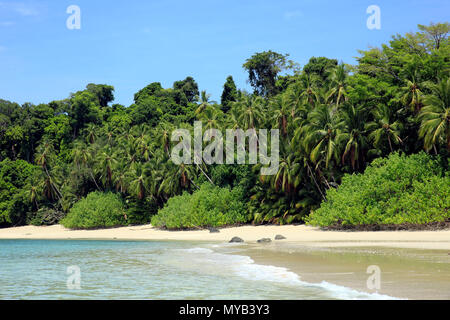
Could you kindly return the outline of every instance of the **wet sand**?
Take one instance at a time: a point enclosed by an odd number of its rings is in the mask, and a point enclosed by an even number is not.
[[[268,244],[263,246],[251,245],[244,249],[245,254],[250,256],[256,263],[284,267],[298,274],[305,282],[319,283],[323,281],[365,292],[382,294],[397,298],[408,299],[450,299],[450,256],[447,250],[433,250],[375,247],[317,247],[282,244]],[[381,270],[380,290],[372,290],[368,288],[367,281],[371,274],[367,273],[368,266],[377,266]]]

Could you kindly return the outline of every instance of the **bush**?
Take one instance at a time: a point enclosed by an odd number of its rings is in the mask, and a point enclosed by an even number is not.
[[[77,202],[72,208],[66,217],[60,222],[64,227],[74,229],[86,229],[105,228],[123,226],[127,224],[125,217],[125,212],[124,205],[121,199],[117,194],[111,193],[105,193],[95,192],[89,194],[87,197]]]
[[[43,207],[45,208],[41,208],[29,219],[28,223],[35,226],[48,226],[56,224],[64,217],[64,213],[53,208]]]
[[[424,152],[414,155],[408,156],[393,154],[386,159],[377,159],[369,166],[363,174],[348,175],[344,176],[341,186],[337,189],[330,189],[327,193],[327,201],[322,203],[320,208],[305,219],[309,224],[322,227],[333,226],[349,226],[378,224],[383,225],[418,224],[426,224],[436,222],[444,222],[450,218],[450,177],[448,173],[444,175],[443,170],[439,163],[439,159],[435,160]]]
[[[208,183],[204,183],[199,190],[192,194],[184,193],[183,195],[170,198],[164,208],[160,210],[151,220],[153,226],[162,228],[173,229],[188,229],[204,227],[217,227],[248,222],[244,202],[242,201],[243,193],[241,188],[235,188],[231,190],[227,188],[221,188]]]

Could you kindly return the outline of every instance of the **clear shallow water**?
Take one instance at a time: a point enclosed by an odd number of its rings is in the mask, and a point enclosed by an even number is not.
[[[326,282],[316,283],[303,282],[298,275],[284,268],[266,265],[258,265],[248,256],[241,255],[229,245],[208,244],[191,242],[158,242],[114,241],[86,241],[70,240],[64,241],[28,240],[0,240],[0,299],[381,299],[387,299],[391,297],[361,292]],[[68,289],[67,284],[69,266],[79,266],[81,273],[81,289]]]

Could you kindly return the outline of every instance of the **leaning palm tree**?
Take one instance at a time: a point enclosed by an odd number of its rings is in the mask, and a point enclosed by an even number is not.
[[[419,132],[419,136],[424,139],[424,146],[427,151],[438,145],[446,145],[447,150],[450,151],[450,78],[448,78],[440,81],[436,84],[430,86],[432,93],[426,96],[424,100],[424,106],[419,115],[419,119],[421,123]]]
[[[395,121],[392,113],[388,106],[384,105],[378,105],[373,112],[374,120],[366,125],[366,129],[369,133],[369,137],[373,142],[374,146],[380,149],[387,140],[389,146],[390,152],[393,152],[393,143],[397,145],[403,143],[402,139],[400,138],[400,134],[403,127],[400,121]]]

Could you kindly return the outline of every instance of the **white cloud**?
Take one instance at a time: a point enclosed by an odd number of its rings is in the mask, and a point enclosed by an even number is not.
[[[4,9],[6,11],[12,11],[22,16],[35,16],[39,15],[39,12],[35,6],[29,3],[21,2],[0,2],[0,9]]]
[[[288,11],[284,13],[284,17],[286,20],[290,20],[295,18],[302,17],[303,15],[303,13],[301,11],[297,10],[295,11]]]
[[[9,27],[15,25],[15,23],[11,21],[0,21],[0,27]]]

